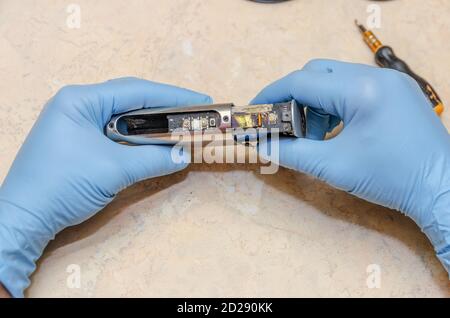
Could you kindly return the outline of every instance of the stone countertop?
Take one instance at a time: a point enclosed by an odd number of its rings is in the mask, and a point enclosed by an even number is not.
[[[413,222],[399,213],[365,202],[304,175],[283,169],[274,175],[260,175],[258,165],[195,165],[177,174],[142,182],[124,191],[103,211],[82,225],[65,230],[49,245],[39,263],[26,296],[32,297],[169,296],[206,296],[210,297],[245,296],[267,297],[274,296],[450,296],[448,276],[435,257],[431,245]],[[377,2],[358,0],[295,0],[276,5],[263,5],[243,0],[183,0],[75,1],[81,10],[81,28],[70,28],[67,23],[69,2],[56,0],[5,0],[0,3],[0,45],[2,49],[0,93],[0,182],[5,177],[15,155],[44,104],[59,88],[67,84],[100,82],[114,77],[135,76],[186,87],[208,93],[218,102],[246,103],[266,84],[300,67],[312,58],[330,58],[373,64],[373,56],[362,41],[353,23],[354,17],[366,22],[368,5],[378,4],[381,9],[381,28],[374,31],[384,43],[389,44],[420,74],[429,80],[448,104],[450,100],[448,73],[450,69],[450,1],[443,0],[400,0]],[[368,288],[366,281],[372,269],[369,264],[376,264],[381,270],[381,288]],[[67,283],[74,265],[81,270],[81,285],[77,288]],[[441,117],[446,126],[450,128],[450,110]]]

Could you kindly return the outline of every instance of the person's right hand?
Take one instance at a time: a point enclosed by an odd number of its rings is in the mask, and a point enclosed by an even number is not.
[[[372,202],[401,211],[415,220],[434,245],[437,255],[448,272],[450,272],[450,137],[416,82],[410,77],[397,71],[329,60],[312,60],[301,70],[292,73],[270,85],[260,92],[252,102],[254,104],[271,103],[294,100],[309,107],[308,138],[280,140],[279,162],[282,166],[310,174],[338,188]],[[336,123],[336,118],[343,120],[344,128],[336,137],[326,140],[313,140],[322,138]]]

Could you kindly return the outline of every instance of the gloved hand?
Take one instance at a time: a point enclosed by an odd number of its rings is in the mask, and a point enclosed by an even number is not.
[[[255,104],[288,101],[294,99],[299,103],[309,106],[308,113],[312,109],[307,127],[309,131],[306,139],[280,139],[279,162],[281,166],[310,174],[340,189],[372,202],[401,211],[413,219],[427,235],[433,244],[438,257],[448,272],[450,272],[450,137],[416,82],[408,76],[397,71],[329,60],[312,60],[301,70],[292,73],[265,88],[251,103]],[[313,140],[323,138],[326,132],[336,125],[337,119],[343,120],[344,128],[336,137],[326,140]],[[260,149],[264,149],[269,145],[260,145]]]
[[[133,78],[124,78],[93,85],[65,87],[48,102],[19,152],[0,190],[0,281],[13,296],[20,297],[29,283],[28,276],[35,270],[35,262],[49,241],[60,231],[66,227],[78,224],[89,218],[108,204],[118,192],[136,182],[144,179],[173,173],[186,167],[186,163],[174,163],[171,158],[171,147],[163,146],[143,146],[135,147],[118,144],[108,139],[104,134],[104,128],[112,115],[138,109],[159,106],[173,106],[211,103],[210,97],[184,89]]]

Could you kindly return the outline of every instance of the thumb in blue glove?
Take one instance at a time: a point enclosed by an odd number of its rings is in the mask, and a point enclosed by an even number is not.
[[[19,152],[9,172],[0,189],[0,281],[13,296],[20,297],[29,283],[28,276],[35,270],[35,262],[51,239],[60,231],[66,227],[78,224],[89,218],[108,204],[118,192],[136,182],[149,178],[169,174],[185,168],[188,163],[174,163],[171,157],[171,146],[143,146],[135,147],[114,143],[104,135],[104,127],[113,115],[142,108],[161,106],[178,106],[211,103],[210,97],[184,89],[134,78],[124,78],[106,82],[101,84],[65,87],[52,98],[45,107]]]
[[[433,243],[438,257],[446,269],[450,273],[450,136],[433,111],[429,102],[413,79],[397,71],[329,60],[313,60],[301,70],[292,73],[263,89],[251,103],[255,104],[280,102],[294,99],[300,104],[308,105],[309,120],[307,138],[279,140],[279,162],[282,166],[310,174],[338,188],[374,203],[402,211],[416,222]],[[345,126],[339,135],[329,140],[320,140],[341,119]],[[264,149],[270,145],[260,145],[260,149]]]

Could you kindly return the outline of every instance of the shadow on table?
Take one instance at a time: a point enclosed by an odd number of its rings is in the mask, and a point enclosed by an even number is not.
[[[328,216],[372,230],[394,238],[400,241],[421,258],[424,265],[429,268],[433,278],[444,292],[448,293],[448,278],[447,274],[435,256],[433,248],[425,235],[410,235],[420,230],[413,221],[400,213],[365,201],[329,186],[308,176],[281,167],[276,174],[268,175],[260,174],[260,165],[232,164],[193,164],[187,169],[172,175],[147,180],[136,184],[121,192],[112,203],[95,216],[80,225],[68,228],[58,234],[55,240],[50,243],[40,262],[51,255],[53,251],[63,246],[88,237],[92,235],[117,216],[124,212],[127,207],[147,198],[186,179],[187,175],[192,172],[202,172],[225,173],[238,170],[253,172],[255,176],[263,181],[267,186],[276,188],[284,193],[294,197],[301,202],[306,202]],[[303,191],[306,187],[309,191]]]

